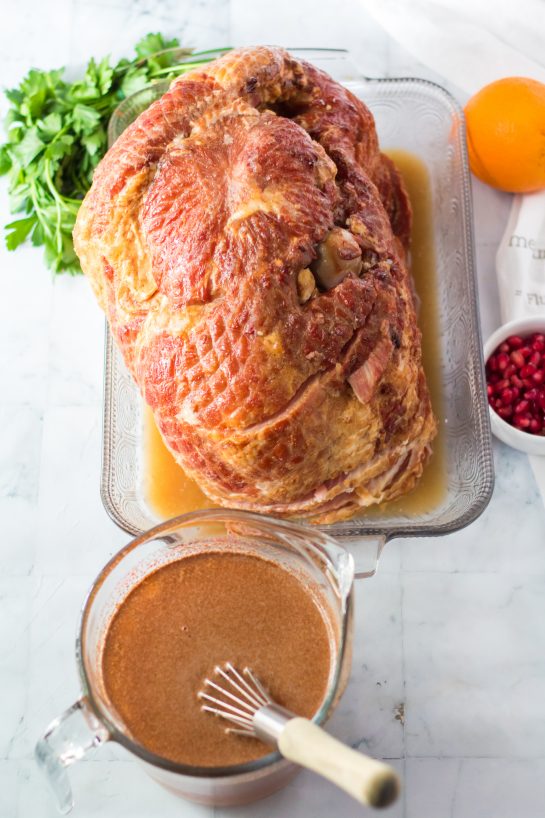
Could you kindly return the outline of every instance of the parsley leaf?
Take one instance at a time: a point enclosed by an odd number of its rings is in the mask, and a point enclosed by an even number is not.
[[[81,141],[83,146],[85,147],[90,157],[94,157],[99,151],[102,152],[105,148],[107,140],[106,132],[101,128],[89,135],[83,136]]]
[[[58,160],[61,159],[69,153],[74,142],[75,137],[69,134],[64,134],[49,143],[44,153],[44,159]]]
[[[6,236],[6,245],[9,250],[13,250],[25,241],[29,233],[36,226],[36,217],[33,215],[31,216],[14,221],[6,225],[6,230],[9,231]]]
[[[6,174],[10,169],[12,165],[7,146],[3,145],[0,148],[0,175]]]
[[[35,127],[26,131],[21,141],[13,147],[12,153],[15,159],[23,166],[31,164],[32,160],[45,148],[45,144],[40,138]]]
[[[129,96],[134,93],[149,85],[148,69],[144,66],[139,67],[132,67],[128,69],[120,85],[120,89],[124,97]]]
[[[94,131],[101,120],[101,115],[96,109],[90,106],[79,103],[74,106],[72,117],[73,127],[77,134],[78,133],[88,135]]]
[[[149,33],[139,41],[135,47],[135,51],[138,56],[142,58],[148,57],[166,49],[175,48],[179,46],[179,41],[175,38],[167,40],[159,33]]]
[[[62,127],[62,118],[60,112],[52,112],[42,119],[38,121],[38,127],[41,133],[48,137],[54,136]]]

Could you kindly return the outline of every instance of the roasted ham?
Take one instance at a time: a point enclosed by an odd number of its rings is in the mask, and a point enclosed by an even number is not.
[[[422,473],[436,429],[421,361],[420,337],[406,258],[412,214],[397,168],[379,150],[373,117],[365,105],[324,73],[279,48],[242,48],[174,81],[169,90],[126,130],[97,167],[92,187],[80,209],[74,236],[77,252],[126,363],[153,413],[165,442],[183,468],[215,503],[328,523],[411,489]]]

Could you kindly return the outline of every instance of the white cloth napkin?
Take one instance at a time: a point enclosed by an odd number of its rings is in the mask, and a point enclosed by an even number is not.
[[[492,3],[488,0],[361,0],[368,13],[414,57],[470,96],[487,83],[504,76],[527,76],[545,82],[545,53],[543,35],[545,31],[545,3],[540,0],[496,0]],[[535,239],[535,247],[545,248],[545,192],[526,196],[515,196],[506,231],[498,252],[497,266],[503,322],[527,314],[545,314],[545,303],[533,298],[532,292],[540,292],[545,298],[545,260],[508,241],[513,234]],[[542,498],[545,503],[545,457],[529,456],[530,461]],[[511,270],[511,285],[506,275]],[[522,284],[514,285],[516,277]]]
[[[500,298],[501,316],[504,323],[513,319],[528,316],[545,315],[545,191],[533,194],[515,196],[506,228],[498,249],[496,263]],[[545,503],[545,457],[530,456],[529,459],[542,497]]]
[[[470,95],[492,80],[507,76],[530,76],[545,83],[544,44],[545,20],[545,3],[539,0],[446,0],[360,0],[368,13],[415,58]]]
[[[515,195],[506,228],[497,252],[496,265],[499,289],[502,322],[525,317],[545,315],[545,191],[529,195]]]

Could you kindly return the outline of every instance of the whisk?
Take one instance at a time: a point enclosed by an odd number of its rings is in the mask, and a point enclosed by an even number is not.
[[[274,702],[265,688],[250,668],[245,667],[241,673],[228,661],[222,666],[216,666],[214,672],[218,680],[204,679],[204,689],[197,694],[202,703],[202,710],[223,718],[235,726],[226,728],[227,732],[257,738],[276,747],[285,758],[309,769],[330,780],[363,804],[379,808],[386,807],[395,801],[399,792],[399,780],[395,771],[389,766],[353,750],[332,737],[310,720],[298,716]]]

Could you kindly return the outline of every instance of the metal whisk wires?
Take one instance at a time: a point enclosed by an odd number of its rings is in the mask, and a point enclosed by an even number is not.
[[[219,695],[214,695],[200,690],[198,697],[205,702],[200,709],[212,713],[236,725],[235,728],[226,728],[226,732],[255,737],[256,733],[253,724],[253,716],[260,708],[273,704],[272,700],[260,682],[247,666],[240,674],[229,661],[223,667],[218,665],[214,669],[214,673],[223,679],[224,684],[220,685],[208,678],[204,679],[204,686]]]

